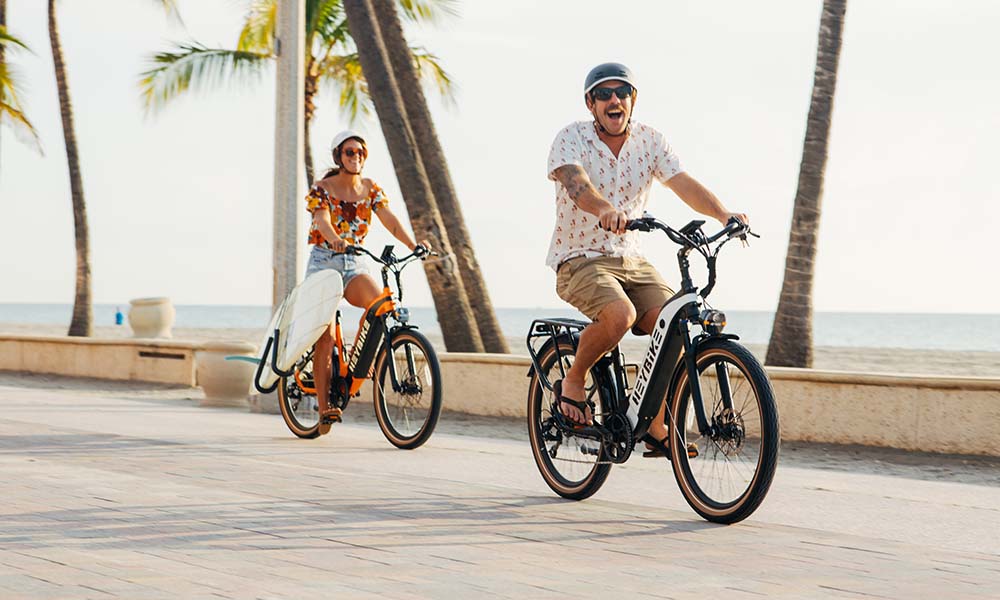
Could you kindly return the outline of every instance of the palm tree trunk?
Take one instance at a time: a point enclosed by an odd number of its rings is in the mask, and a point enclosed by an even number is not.
[[[305,171],[307,182],[307,187],[311,188],[315,180],[314,165],[310,143],[311,139],[310,127],[315,111],[315,104],[314,99],[317,92],[317,78],[310,73],[310,69],[307,65],[306,75],[304,79],[304,128],[303,133],[304,155]]]
[[[795,199],[783,284],[765,362],[770,365],[808,368],[812,366],[813,355],[812,332],[812,294],[815,260],[829,135],[846,8],[846,0],[824,0],[819,31],[813,91],[808,117],[797,191]]]
[[[461,278],[470,302],[485,349],[491,353],[510,353],[509,347],[498,322],[462,213],[461,208],[421,85],[410,48],[407,44],[396,8],[392,0],[370,0],[392,66],[393,74],[401,89],[408,90],[402,96],[408,120],[413,132],[417,147],[456,257]]]
[[[429,240],[443,257],[425,262],[425,268],[447,351],[482,352],[484,348],[463,284],[453,259],[452,249],[438,209],[407,118],[400,91],[389,67],[388,57],[373,17],[371,4],[366,0],[344,0],[343,4],[353,39],[357,47],[360,61],[394,165],[416,238]]]
[[[65,68],[57,26],[55,0],[48,0],[48,20],[50,40],[53,57],[69,172],[73,210],[76,253],[76,287],[72,319],[68,333],[71,336],[92,336],[92,311],[91,278],[89,255],[89,237],[86,212],[78,152],[76,144],[72,110]]]

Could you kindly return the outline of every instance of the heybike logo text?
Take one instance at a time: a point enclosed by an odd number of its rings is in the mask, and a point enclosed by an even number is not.
[[[353,349],[349,365],[349,370],[353,372],[358,362],[361,351],[365,344],[370,327],[370,321],[366,319],[358,336],[357,341]]]
[[[655,362],[665,337],[666,327],[658,327],[652,332],[651,336],[652,340],[641,369],[638,376],[631,399],[631,402],[637,406],[640,404],[650,379]]]

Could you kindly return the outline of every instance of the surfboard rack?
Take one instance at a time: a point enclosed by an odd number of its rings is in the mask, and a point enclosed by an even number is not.
[[[276,390],[280,382],[280,378],[276,380],[268,387],[261,386],[260,378],[263,373],[264,368],[266,364],[266,360],[259,360],[257,363],[257,368],[254,376],[253,383],[255,389],[262,394],[268,394]],[[272,355],[272,362],[275,353],[277,344],[274,343],[274,336],[268,338],[262,357],[266,357],[270,351]]]
[[[280,383],[280,379],[275,381],[270,387],[264,387],[260,382],[260,376],[264,373],[264,368],[267,363],[266,357],[270,356],[269,367],[279,378],[284,377],[286,378],[294,375],[294,367],[287,371],[282,369],[277,366],[277,357],[280,338],[280,330],[275,329],[272,336],[269,336],[262,354],[265,360],[257,359],[249,359],[249,361],[257,363],[257,369],[253,380],[254,388],[262,394],[267,394],[273,392]]]

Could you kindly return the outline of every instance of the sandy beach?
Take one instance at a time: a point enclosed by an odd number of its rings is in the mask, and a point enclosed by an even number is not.
[[[955,351],[820,346],[815,348],[814,368],[824,370],[986,377],[1000,377],[1000,353],[980,351]],[[174,328],[173,339],[199,341],[241,340],[256,344],[262,339],[263,329],[231,328],[206,328],[200,329]],[[55,325],[0,323],[0,334],[29,335],[65,335],[66,327]],[[629,335],[621,345],[628,361],[638,361],[646,349],[646,340]],[[131,329],[127,326],[95,326],[95,338],[131,338]],[[521,337],[508,337],[511,353],[527,355],[525,340]],[[748,348],[763,360],[766,350],[766,345],[748,344]],[[444,345],[440,335],[429,335],[436,348],[443,351]],[[350,339],[354,332],[347,327],[344,334]]]

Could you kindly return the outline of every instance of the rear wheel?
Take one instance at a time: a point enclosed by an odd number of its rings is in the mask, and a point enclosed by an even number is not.
[[[441,411],[442,399],[440,366],[433,347],[425,336],[414,330],[402,330],[392,335],[392,350],[389,354],[383,349],[379,354],[375,368],[374,393],[374,408],[380,428],[390,443],[401,449],[414,449],[424,444],[433,432]],[[398,389],[394,388],[389,361],[393,362]]]
[[[552,490],[564,498],[579,500],[592,496],[604,483],[610,472],[611,464],[602,458],[604,454],[601,442],[565,434],[557,428],[553,420],[554,394],[543,386],[538,374],[533,372],[529,385],[527,412],[529,437],[535,462],[544,480]],[[575,350],[569,339],[559,341],[557,354],[555,345],[550,345],[539,354],[539,365],[549,382],[560,380],[573,363]],[[588,374],[586,385],[587,399],[595,402],[594,423],[603,423],[607,410],[592,376]]]
[[[683,368],[679,369],[671,404],[671,455],[675,476],[685,499],[696,512],[707,520],[720,523],[734,523],[745,519],[760,506],[773,480],[779,449],[779,423],[772,387],[762,366],[746,348],[729,340],[710,340],[697,349],[696,362],[703,405],[711,430],[703,434],[699,433],[688,372]],[[726,405],[725,396],[732,398],[731,408]],[[697,448],[697,453],[688,451],[689,443]]]
[[[293,376],[281,378],[278,388],[278,403],[283,419],[292,433],[301,438],[310,439],[320,436],[318,404],[313,376],[312,351],[310,350],[295,363]]]

